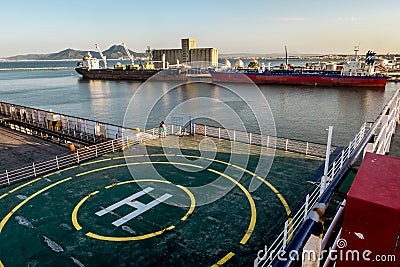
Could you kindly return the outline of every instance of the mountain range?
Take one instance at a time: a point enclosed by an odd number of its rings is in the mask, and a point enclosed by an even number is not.
[[[80,59],[84,56],[89,52],[95,57],[100,58],[99,52],[93,51],[83,51],[69,48],[59,52],[46,54],[34,54],[18,55],[5,58],[7,60],[59,60],[76,59]],[[121,45],[113,45],[108,49],[102,52],[108,59],[114,59],[127,58],[124,47]],[[147,55],[144,53],[135,52],[129,49],[129,51],[133,57],[144,57]]]

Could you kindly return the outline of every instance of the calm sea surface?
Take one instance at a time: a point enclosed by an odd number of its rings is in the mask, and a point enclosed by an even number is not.
[[[122,125],[129,101],[139,89],[142,83],[129,81],[110,81],[84,80],[73,70],[60,70],[10,71],[1,69],[7,68],[72,67],[77,63],[73,61],[51,61],[33,62],[0,62],[0,100],[13,103],[47,110],[51,108],[57,112]],[[278,136],[326,143],[327,128],[330,124],[334,127],[333,136],[333,144],[338,145],[344,145],[351,139],[364,121],[374,121],[384,106],[399,86],[394,83],[388,83],[385,90],[350,88],[344,88],[280,86],[258,86],[267,100],[273,114]],[[147,126],[157,127],[160,120],[182,103],[187,102],[191,99],[213,99],[215,103],[204,100],[203,105],[200,101],[180,110],[186,114],[193,114],[200,117],[206,117],[212,114],[217,117],[224,117],[229,123],[228,128],[236,128],[237,124],[244,123],[249,130],[257,131],[252,118],[251,110],[230,91],[210,84],[194,84],[181,86],[159,99],[158,97],[160,90],[165,90],[166,85],[160,82],[147,89],[145,93],[137,94],[133,102],[137,107],[134,114],[129,114],[135,123],[141,124],[143,120],[147,119]],[[227,103],[233,112],[228,112],[220,107],[217,102]],[[146,110],[148,106],[154,106],[149,118]],[[251,106],[259,102],[247,103]],[[234,114],[239,115],[240,122]]]

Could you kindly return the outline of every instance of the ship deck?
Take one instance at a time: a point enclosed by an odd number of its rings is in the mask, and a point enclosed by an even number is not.
[[[123,152],[115,153],[8,187],[0,189],[0,266],[161,266],[202,266],[225,263],[228,267],[243,265],[254,259],[258,250],[263,248],[265,241],[301,197],[314,185],[308,181],[316,168],[322,164],[322,159],[295,153],[276,150],[274,156],[270,149],[265,151],[254,145],[240,144],[201,136],[189,137],[170,136],[162,140],[158,139],[130,147]],[[256,167],[261,158],[273,157],[274,161],[267,177],[258,177]],[[258,178],[260,185],[254,192],[248,188],[253,178]],[[202,201],[212,198],[211,193],[220,191],[225,192],[209,203],[202,205]],[[180,154],[176,154],[169,141],[179,142]],[[243,165],[232,164],[232,158],[243,159]],[[215,146],[207,146],[199,151],[210,139]],[[233,153],[232,146],[238,145]],[[125,156],[129,151],[129,161]]]

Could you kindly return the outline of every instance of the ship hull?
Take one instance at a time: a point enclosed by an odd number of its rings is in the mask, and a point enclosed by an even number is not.
[[[76,72],[86,79],[94,79],[117,80],[131,80],[144,81],[150,78],[155,74],[159,72],[159,70],[129,70],[107,69],[100,69],[90,70],[86,68],[82,68],[78,67],[80,68],[75,68]]]
[[[271,73],[251,73],[229,72],[218,72],[212,71],[212,82],[231,82],[236,83],[253,81],[256,84],[283,85],[294,85],[317,86],[356,87],[385,87],[387,78],[384,76],[348,76],[336,74],[326,74],[298,73],[300,74],[292,73],[281,73],[277,74]]]

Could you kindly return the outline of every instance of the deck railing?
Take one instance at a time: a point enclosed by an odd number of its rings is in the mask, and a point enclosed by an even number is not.
[[[389,151],[390,141],[393,134],[400,119],[400,90],[397,90],[393,97],[384,108],[375,122],[371,123],[365,122],[348,146],[344,148],[340,154],[330,165],[327,177],[327,188],[340,172],[344,166],[349,166],[355,162],[360,154],[360,149],[364,149],[364,153],[369,152],[384,154]],[[301,206],[294,214],[287,217],[282,230],[278,231],[277,237],[267,245],[267,249],[259,254],[254,261],[254,266],[272,266],[274,262],[282,253],[296,232],[306,220],[309,213],[315,204],[321,201],[321,196],[325,192],[320,189],[321,183],[310,193],[306,195],[305,201]],[[332,234],[328,230],[326,239]],[[326,244],[328,240],[324,239],[323,243]],[[334,222],[339,221],[335,216]],[[339,238],[339,236],[333,238]]]
[[[5,102],[0,102],[0,114],[3,120],[7,121],[14,122],[15,128],[20,127],[27,128],[32,127],[40,130],[41,129],[59,134],[64,134],[76,138],[81,137],[82,141],[90,138],[107,140],[121,137],[124,129],[122,126],[91,120],[59,113],[49,110],[48,111]]]
[[[37,177],[41,175],[62,169],[100,156],[118,151],[130,146],[141,143],[141,142],[151,140],[159,137],[158,128],[154,128],[140,133],[130,132],[123,137],[107,141],[97,144],[77,149],[74,153],[68,153],[56,156],[55,158],[45,161],[32,163],[31,165],[12,170],[7,170],[0,174],[0,187],[4,187],[18,182]]]
[[[307,218],[308,214],[319,199],[323,191],[320,190],[321,183],[317,183],[313,191],[307,194],[305,198],[305,202],[295,211],[288,215],[280,231],[278,231],[277,237],[269,244],[267,244],[267,250],[262,252],[254,261],[254,266],[271,266],[278,256],[286,247],[291,238]],[[372,124],[364,123],[361,127],[356,135],[334,160],[331,163],[329,167],[326,181],[328,186],[336,175],[342,168],[345,162],[349,160],[352,154],[359,145],[365,135],[367,130],[371,127]]]
[[[223,128],[200,124],[194,124],[194,134],[202,135],[222,139],[249,144],[263,146],[268,148],[272,148],[314,156],[321,157],[325,157],[326,151],[326,145],[317,143],[300,140],[271,136],[261,135],[261,134]],[[168,132],[175,134],[179,134],[185,131],[189,132],[188,127],[183,127],[179,125],[168,125]],[[336,147],[332,145],[331,152],[333,152]]]

